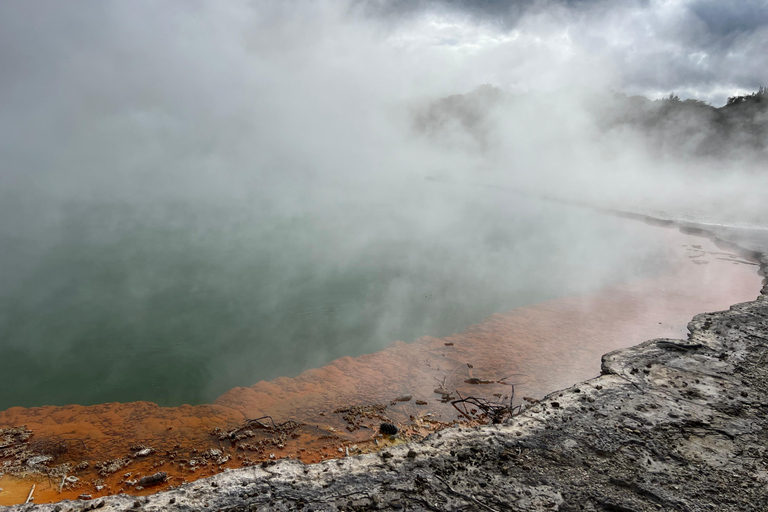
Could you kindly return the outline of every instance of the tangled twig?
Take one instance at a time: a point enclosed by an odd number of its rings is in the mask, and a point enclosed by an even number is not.
[[[520,413],[522,409],[521,405],[513,406],[514,396],[514,385],[510,384],[512,390],[508,406],[502,403],[494,403],[484,398],[476,397],[471,396],[464,398],[459,394],[460,399],[451,401],[452,406],[463,416],[469,421],[490,419],[493,424],[497,424]],[[467,409],[467,403],[475,407],[471,409]],[[483,414],[477,414],[478,408]]]

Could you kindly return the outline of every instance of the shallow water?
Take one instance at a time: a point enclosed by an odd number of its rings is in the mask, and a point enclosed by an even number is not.
[[[423,335],[444,336],[458,332],[492,314],[562,296],[586,293],[613,283],[657,275],[669,265],[668,249],[651,228],[574,207],[556,205],[496,192],[458,190],[426,184],[401,192],[344,191],[299,198],[293,207],[270,205],[268,199],[234,201],[230,204],[180,201],[54,203],[24,210],[20,219],[5,216],[0,224],[4,252],[0,265],[0,408],[60,404],[145,400],[165,406],[208,403],[232,387],[299,373],[343,356],[356,356],[381,350],[396,340],[411,341]]]

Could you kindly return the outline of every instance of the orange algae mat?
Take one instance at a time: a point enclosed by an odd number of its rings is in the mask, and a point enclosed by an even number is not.
[[[228,391],[212,404],[166,408],[147,402],[101,404],[94,406],[15,407],[0,413],[0,428],[26,426],[28,439],[20,444],[18,436],[4,445],[0,436],[0,466],[7,473],[0,480],[0,505],[23,503],[34,483],[34,501],[40,503],[118,493],[147,494],[228,469],[289,457],[311,462],[375,449],[375,444],[389,442],[375,436],[382,421],[396,422],[406,437],[424,435],[457,420],[457,412],[443,395],[509,400],[514,384],[515,404],[523,397],[541,398],[548,393],[599,374],[600,355],[656,337],[686,337],[686,325],[696,313],[726,309],[732,304],[756,299],[762,283],[755,266],[729,250],[718,248],[708,240],[665,229],[659,233],[668,238],[673,256],[666,271],[657,277],[618,284],[584,296],[561,298],[491,316],[462,333],[439,339],[425,336],[412,343],[396,342],[386,350],[355,358],[345,357],[292,378],[282,378]],[[22,448],[38,457],[49,457],[36,466],[28,462],[12,471],[14,439],[17,453]],[[163,471],[168,480],[156,485],[141,485],[140,478]],[[245,424],[247,420],[268,416],[272,417]]]

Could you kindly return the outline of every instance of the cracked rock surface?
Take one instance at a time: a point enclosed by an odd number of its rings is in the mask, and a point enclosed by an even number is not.
[[[309,465],[287,459],[263,466],[234,470],[147,497],[120,495],[95,500],[9,507],[13,511],[164,510],[366,511],[370,510],[495,511],[612,511],[619,512],[768,510],[768,285],[757,300],[732,306],[728,311],[698,314],[690,323],[688,340],[658,339],[602,356],[602,376],[554,393],[505,424],[444,430],[412,444],[398,446],[382,452]],[[764,276],[768,265],[764,251],[768,241],[752,234],[744,246],[759,263]],[[737,244],[741,238],[724,230],[713,235]]]

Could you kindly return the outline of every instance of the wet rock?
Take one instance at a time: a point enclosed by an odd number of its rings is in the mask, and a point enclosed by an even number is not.
[[[163,483],[168,480],[168,474],[165,472],[157,472],[155,474],[143,477],[138,480],[137,485],[144,487],[148,487],[158,485]]]
[[[131,449],[134,453],[133,456],[137,458],[146,457],[150,455],[156,451],[152,447],[148,447],[143,445],[135,446],[131,447]]]
[[[52,457],[44,455],[35,456],[28,458],[26,464],[30,469],[39,470],[47,463],[52,460]]]

